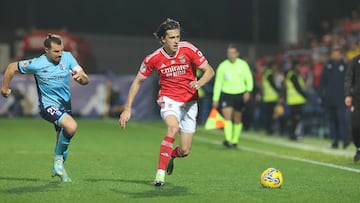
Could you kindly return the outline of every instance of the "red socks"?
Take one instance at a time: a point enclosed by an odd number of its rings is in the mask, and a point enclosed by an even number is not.
[[[165,136],[161,144],[160,148],[159,161],[158,165],[158,169],[163,170],[165,170],[167,166],[168,162],[170,159],[172,155],[173,149],[172,150],[173,144],[175,139],[171,137],[167,136]]]

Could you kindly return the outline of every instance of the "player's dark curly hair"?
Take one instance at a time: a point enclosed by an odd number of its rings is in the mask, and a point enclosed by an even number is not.
[[[51,47],[51,43],[54,43],[60,45],[62,44],[62,40],[60,36],[58,35],[53,34],[49,33],[47,37],[44,41],[44,45],[45,47],[50,49]]]
[[[171,18],[167,18],[164,22],[161,23],[156,31],[156,32],[153,33],[155,37],[159,39],[161,42],[161,38],[164,38],[166,34],[166,31],[169,30],[179,29],[181,32],[181,27],[179,22],[172,19]]]

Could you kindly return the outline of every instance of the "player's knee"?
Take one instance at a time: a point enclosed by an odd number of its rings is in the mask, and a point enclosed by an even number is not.
[[[72,122],[72,123],[65,127],[65,131],[71,136],[73,136],[76,132],[78,126],[76,122]]]
[[[179,131],[179,127],[177,126],[168,126],[168,134],[169,134],[174,137],[178,132]]]

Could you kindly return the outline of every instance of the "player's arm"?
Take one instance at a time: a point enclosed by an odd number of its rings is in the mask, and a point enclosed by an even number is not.
[[[80,69],[78,70],[74,70],[70,73],[72,73],[72,78],[77,82],[82,85],[87,85],[89,83],[89,79],[87,75],[84,70]]]
[[[197,89],[201,88],[203,86],[208,82],[211,80],[215,73],[214,72],[213,68],[208,64],[207,64],[203,66],[205,67],[200,68],[203,70],[203,74],[199,80],[193,81],[190,84],[191,87]]]
[[[355,61],[360,57],[355,57],[350,63],[345,75],[344,89],[345,95],[345,101],[346,106],[351,106],[352,104],[352,89],[354,85],[354,79]]]
[[[221,94],[223,82],[224,76],[222,65],[220,64],[217,69],[216,72],[214,84],[213,90],[212,105],[214,108],[218,108],[220,96]]]
[[[134,99],[138,92],[141,86],[145,79],[141,74],[137,74],[130,87],[128,95],[127,100],[124,106],[124,110],[121,114],[119,120],[119,122],[122,128],[125,128],[127,122],[130,120],[131,116],[131,110]]]
[[[3,76],[3,79],[2,83],[1,92],[2,96],[7,97],[10,95],[11,91],[9,88],[10,83],[15,73],[19,71],[18,68],[18,62],[11,62],[7,67]]]
[[[251,96],[251,93],[253,89],[254,84],[253,77],[251,70],[248,64],[246,62],[245,64],[245,78],[246,82],[245,80],[246,91],[244,95],[244,99],[243,97],[245,103],[249,101]]]

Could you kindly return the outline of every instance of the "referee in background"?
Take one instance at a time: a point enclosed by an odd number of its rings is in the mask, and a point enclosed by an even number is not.
[[[229,148],[237,148],[237,146],[242,129],[242,112],[244,111],[246,103],[250,100],[251,95],[250,94],[253,89],[253,78],[252,73],[248,64],[246,61],[239,58],[240,54],[238,49],[234,44],[230,44],[227,49],[227,58],[219,64],[216,72],[213,93],[213,108],[220,108],[225,121],[224,133],[225,137],[224,145]]]

